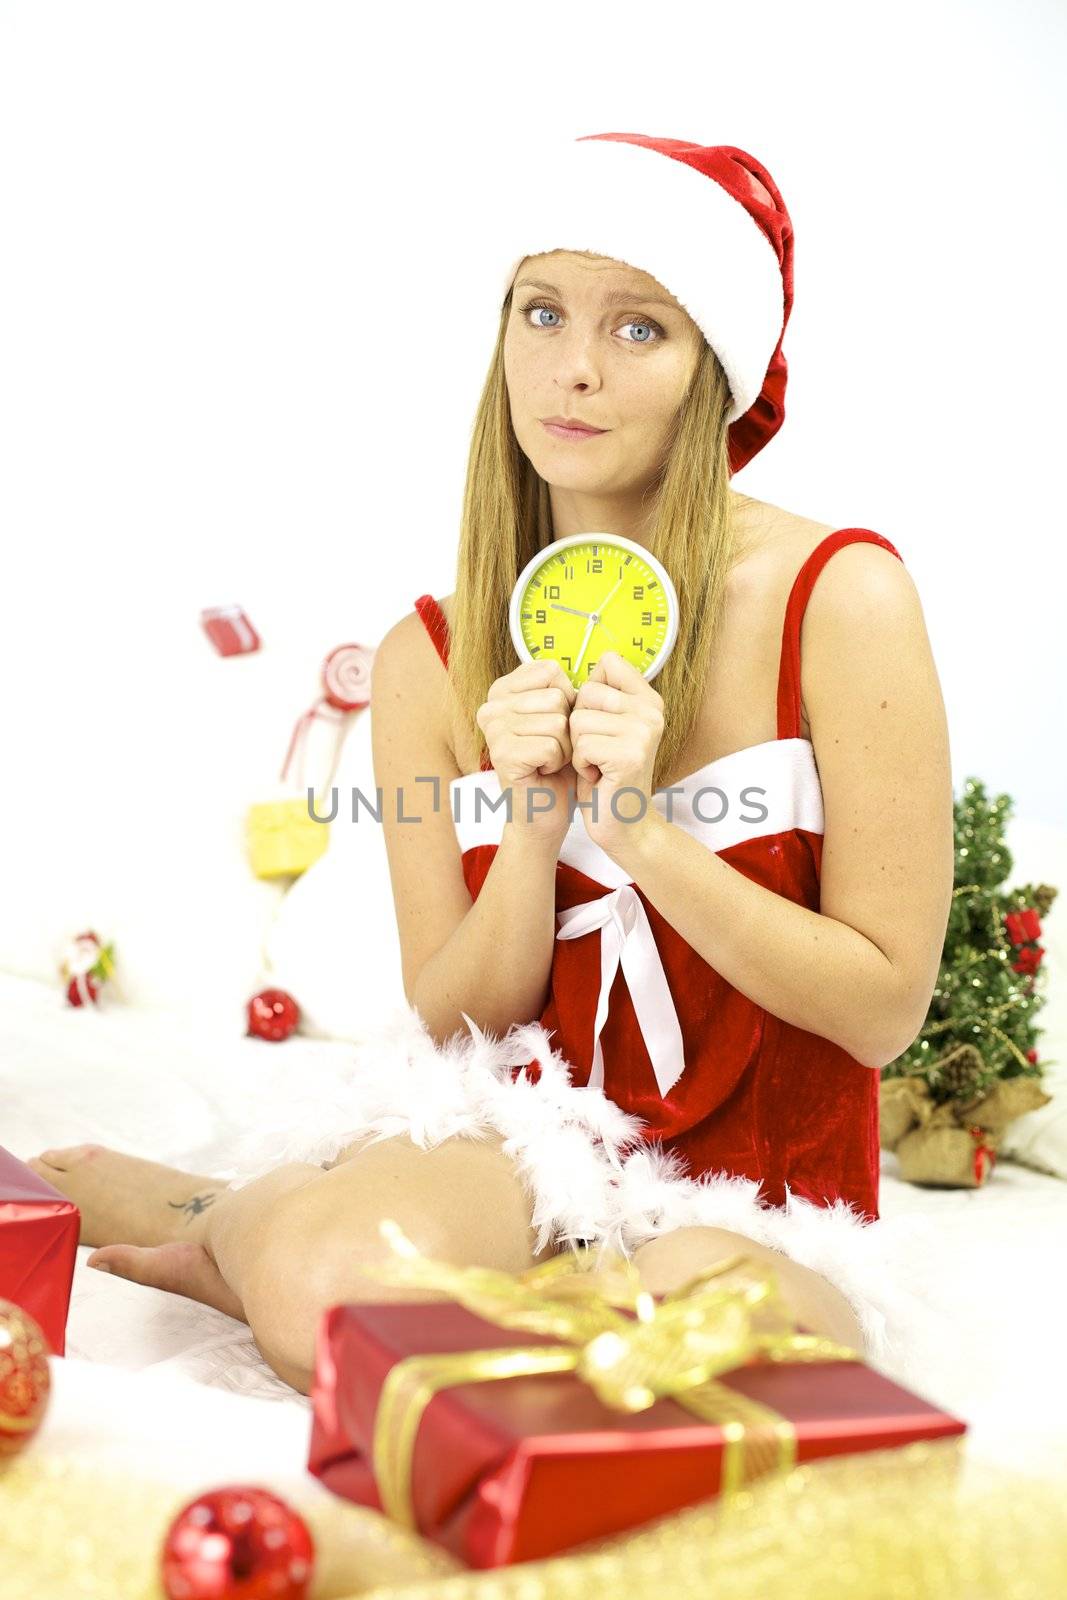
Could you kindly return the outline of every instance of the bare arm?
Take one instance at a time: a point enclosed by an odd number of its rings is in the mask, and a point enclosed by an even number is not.
[[[541,1014],[547,999],[555,935],[555,870],[558,851],[505,825],[503,839],[476,900],[467,891],[449,798],[449,783],[461,775],[444,736],[446,677],[421,620],[413,612],[389,629],[375,653],[371,707],[375,782],[382,792],[383,824],[402,955],[404,992],[439,1045],[458,1030],[466,1032],[462,1011],[483,1028],[501,1036],[511,1023],[533,1020]],[[434,809],[434,785],[424,779],[438,777],[438,807]]]
[[[624,829],[624,856],[617,857],[660,912],[725,979],[774,1015],[839,1044],[863,1065],[880,1069],[910,1045],[924,1022],[939,968],[951,898],[953,874],[952,793],[946,716],[918,596],[908,571],[890,554],[866,544],[838,551],[815,584],[803,623],[802,674],[825,810],[819,911],[807,909],[754,882],[657,813],[649,812],[649,827]]]
[[[466,1026],[460,1013],[465,1011],[482,1028],[503,1035],[510,1023],[533,1020],[541,1015],[547,1000],[555,936],[555,856],[505,827],[503,838],[476,901],[442,948],[424,963],[416,983],[414,1003],[437,1041]]]

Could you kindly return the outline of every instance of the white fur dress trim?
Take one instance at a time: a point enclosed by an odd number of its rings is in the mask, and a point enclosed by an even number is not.
[[[683,1226],[711,1226],[736,1232],[822,1274],[842,1291],[861,1323],[866,1358],[906,1383],[919,1376],[909,1358],[911,1337],[925,1320],[921,1294],[924,1237],[929,1239],[933,1225],[914,1214],[869,1223],[843,1201],[820,1207],[788,1191],[784,1208],[759,1203],[759,1183],[723,1172],[687,1177],[680,1156],[641,1139],[642,1124],[595,1088],[573,1086],[568,1064],[540,1023],[514,1025],[500,1038],[485,1033],[464,1013],[470,1037],[457,1032],[439,1047],[415,1008],[403,1004],[364,1037],[337,1079],[284,1108],[284,1124],[242,1136],[235,1146],[235,1163],[223,1176],[234,1190],[288,1161],[328,1164],[352,1141],[368,1134],[373,1142],[404,1134],[425,1150],[455,1136],[478,1139],[499,1132],[529,1194],[538,1250],[583,1240],[630,1254],[649,1239]],[[537,1083],[511,1069],[536,1058],[542,1065]]]

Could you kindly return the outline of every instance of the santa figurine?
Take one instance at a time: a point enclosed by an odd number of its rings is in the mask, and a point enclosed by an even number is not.
[[[79,934],[72,939],[65,952],[61,964],[61,973],[67,984],[67,1002],[78,1007],[91,1003],[96,1004],[100,988],[114,973],[114,944],[104,945],[97,934],[91,930]]]

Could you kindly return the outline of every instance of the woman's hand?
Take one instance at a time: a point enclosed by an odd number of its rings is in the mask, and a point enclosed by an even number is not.
[[[511,789],[511,816],[506,825],[517,834],[558,850],[571,822],[571,796],[575,793],[576,777],[571,761],[570,717],[577,693],[558,661],[549,659],[525,663],[494,681],[475,719],[485,736],[489,755],[504,793]],[[533,788],[551,791],[551,802],[545,794],[526,795]]]
[[[615,651],[602,652],[589,678],[579,688],[570,718],[573,766],[577,777],[577,803],[588,807],[595,797],[595,821],[590,809],[580,811],[589,836],[609,854],[621,852],[655,813],[651,798],[652,775],[664,727],[663,699],[632,664]],[[621,788],[628,790],[612,806],[613,798]]]

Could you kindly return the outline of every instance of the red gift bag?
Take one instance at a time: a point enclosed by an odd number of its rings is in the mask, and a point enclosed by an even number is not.
[[[401,1452],[411,1451],[407,1509],[417,1530],[478,1569],[546,1557],[594,1538],[609,1536],[718,1494],[723,1487],[727,1429],[664,1397],[636,1414],[608,1408],[575,1373],[546,1371],[488,1381],[450,1383],[434,1392]],[[412,1357],[558,1345],[550,1336],[504,1329],[455,1303],[388,1303],[333,1306],[322,1315],[318,1335],[308,1469],[337,1494],[376,1509],[386,1509],[375,1470],[376,1425],[383,1384],[395,1365]],[[732,1393],[738,1415],[754,1428],[769,1415],[789,1428],[797,1463],[964,1434],[967,1425],[856,1360],[751,1362],[720,1375],[719,1383]]]
[[[0,1146],[0,1298],[14,1302],[33,1317],[40,1326],[52,1354],[62,1356],[65,1352],[65,1333],[81,1219],[76,1205],[4,1148]]]

